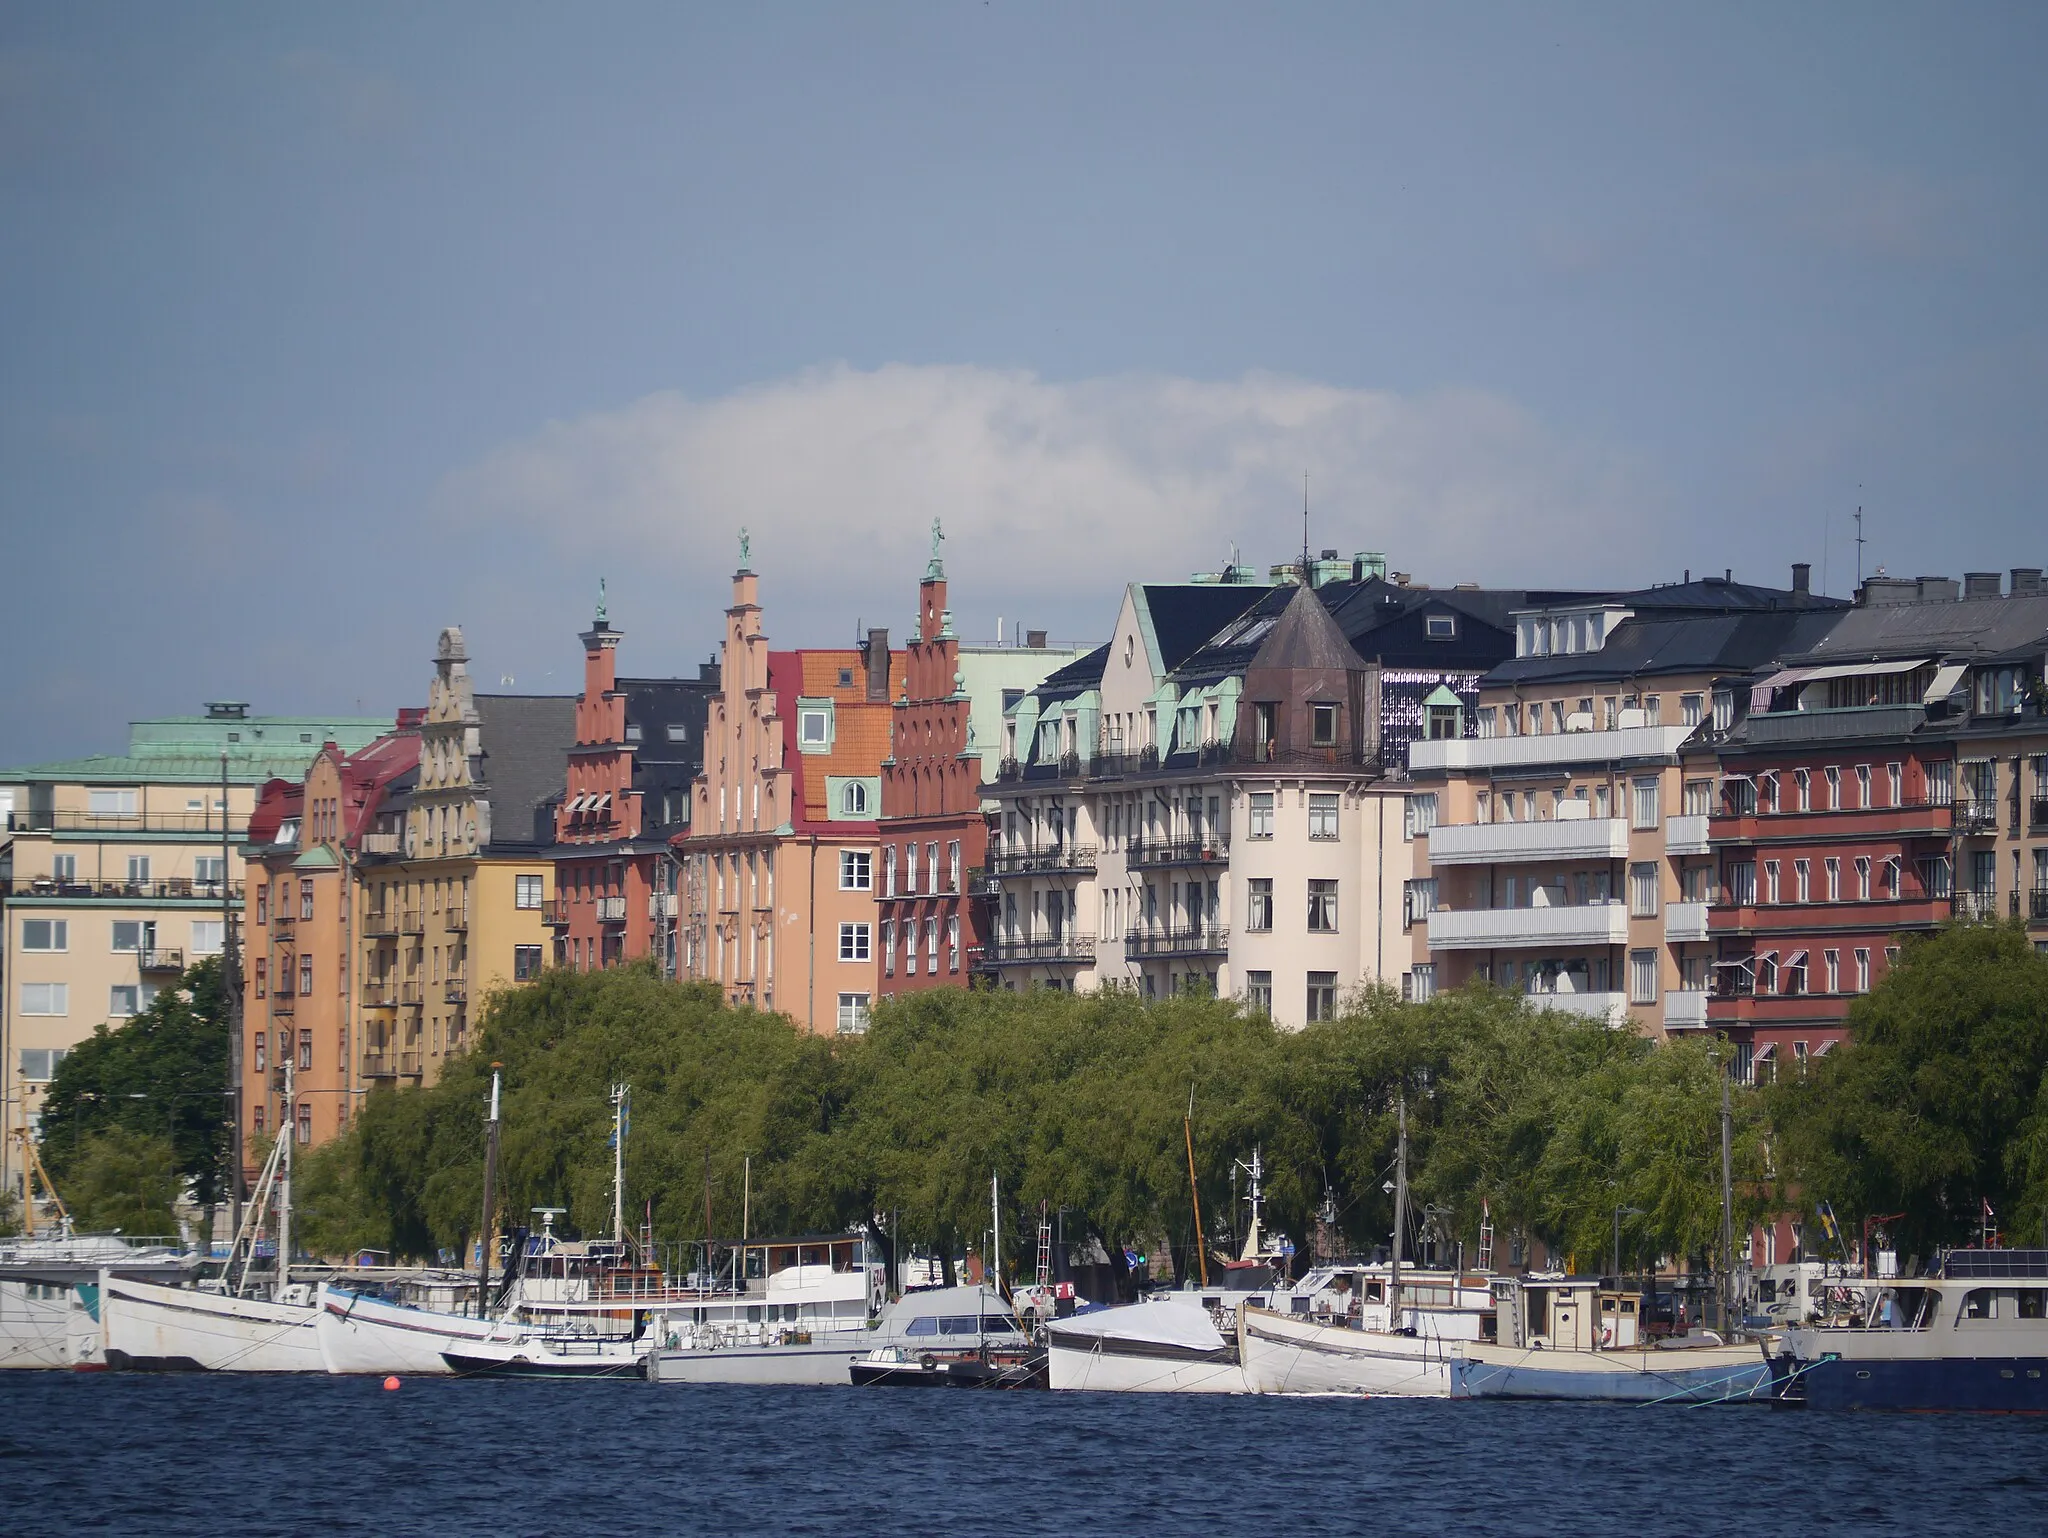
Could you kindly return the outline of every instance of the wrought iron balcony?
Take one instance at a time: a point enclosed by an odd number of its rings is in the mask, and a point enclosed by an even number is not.
[[[1995,919],[1998,915],[1998,905],[1995,891],[1965,890],[1956,891],[1953,898],[1956,917],[1974,919]]]
[[[1229,931],[1224,927],[1209,925],[1160,931],[1131,930],[1125,934],[1124,943],[1126,956],[1163,958],[1227,953]]]
[[[238,904],[244,896],[244,884],[239,881],[228,883],[180,878],[150,881],[84,880],[16,877],[11,880],[11,890],[14,895],[119,901],[196,900],[218,903],[225,897]]]
[[[2029,909],[2030,917],[2035,920],[2048,920],[2048,889],[2038,888],[2029,893]]]
[[[424,1001],[424,986],[421,980],[413,978],[404,980],[399,986],[398,1000],[403,1006],[421,1006]]]
[[[363,1077],[372,1079],[395,1078],[397,1071],[394,1059],[382,1053],[370,1054],[366,1053],[362,1059],[361,1072]]]
[[[1998,809],[1996,799],[1988,797],[1969,799],[1959,797],[1954,806],[1954,829],[1960,834],[1979,834],[1996,832],[1998,825]]]
[[[999,879],[1006,876],[1034,874],[1091,874],[1096,868],[1097,850],[1092,844],[1061,843],[1038,848],[1006,852],[990,851],[988,868],[992,876]]]
[[[2029,827],[2035,831],[2048,830],[2048,796],[2036,796],[2030,801],[2029,812]]]
[[[423,1073],[423,1054],[415,1051],[399,1054],[399,1072],[401,1076],[420,1077]]]
[[[1039,964],[1072,965],[1092,965],[1095,959],[1096,940],[1092,934],[1071,933],[1057,936],[998,938],[989,940],[983,948],[983,964],[992,967]]]
[[[370,911],[365,915],[362,925],[362,933],[367,938],[395,938],[399,932],[399,918],[396,912],[386,911]]]
[[[424,915],[421,909],[409,908],[402,912],[400,922],[401,933],[411,935],[424,933]]]
[[[466,979],[458,976],[449,978],[444,985],[443,996],[446,1003],[462,1003],[467,1001],[467,990]]]
[[[1160,867],[1182,865],[1228,864],[1230,851],[1228,840],[1220,837],[1174,841],[1145,840],[1141,837],[1132,840],[1126,848],[1127,863],[1133,867]]]
[[[451,931],[466,931],[469,927],[468,913],[466,905],[452,904],[444,910],[443,917],[444,928]]]
[[[379,1008],[396,1006],[398,1000],[399,984],[394,980],[380,977],[367,980],[362,988],[362,1002],[366,1007]]]
[[[145,973],[182,973],[185,968],[185,955],[183,949],[171,948],[150,948],[137,953],[139,970]]]
[[[286,991],[272,992],[268,1000],[270,1012],[273,1016],[292,1016],[295,1012],[295,1000],[292,994]]]
[[[564,927],[570,923],[569,903],[566,898],[558,897],[545,899],[542,906],[543,922],[552,927]]]

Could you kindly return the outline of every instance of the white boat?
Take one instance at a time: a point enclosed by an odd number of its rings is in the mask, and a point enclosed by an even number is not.
[[[644,1377],[645,1359],[653,1343],[651,1336],[628,1337],[591,1334],[560,1334],[533,1332],[516,1339],[479,1338],[455,1344],[443,1354],[446,1367],[458,1376],[573,1378]]]
[[[882,1268],[862,1261],[863,1243],[857,1237],[843,1236],[811,1244],[749,1246],[746,1254],[769,1274],[734,1292],[709,1291],[665,1314],[658,1350],[649,1358],[648,1377],[658,1382],[840,1385],[848,1381],[849,1362],[877,1345],[876,1322],[884,1284]],[[820,1258],[812,1262],[775,1263],[808,1252]]]
[[[1047,1328],[1050,1387],[1055,1390],[1167,1393],[1244,1393],[1248,1390],[1235,1342],[1225,1336],[1206,1307],[1176,1297],[1096,1310],[1053,1321]]]
[[[316,1329],[313,1289],[303,1284],[288,1285],[277,1299],[236,1296],[218,1291],[178,1288],[129,1279],[104,1268],[99,1278],[101,1323],[107,1364],[117,1370],[158,1371],[325,1372]]]
[[[320,1286],[314,1332],[326,1371],[337,1374],[445,1374],[451,1372],[443,1353],[485,1339],[516,1340],[534,1331],[532,1326],[508,1320],[459,1315],[391,1301],[376,1294],[329,1282]]]
[[[78,1235],[59,1232],[0,1240],[0,1369],[88,1369],[105,1364],[99,1345],[97,1285],[101,1265],[147,1279],[172,1280],[184,1275],[187,1261],[173,1241],[128,1240],[118,1235]]]
[[[1256,1393],[1326,1393],[1448,1398],[1453,1341],[1433,1332],[1402,1333],[1357,1328],[1346,1318],[1246,1308],[1239,1311],[1237,1323],[1239,1354],[1248,1391]]]

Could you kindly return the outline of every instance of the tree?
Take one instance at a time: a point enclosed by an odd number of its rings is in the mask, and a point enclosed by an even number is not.
[[[118,1027],[103,1024],[59,1063],[44,1100],[40,1118],[42,1158],[66,1203],[78,1206],[70,1188],[89,1149],[102,1134],[117,1129],[164,1141],[172,1150],[172,1166],[184,1191],[208,1216],[229,1192],[231,1132],[228,1013],[218,958],[190,967],[178,984],[161,990],[146,1010]]]
[[[117,1125],[103,1128],[84,1142],[69,1168],[67,1205],[82,1230],[168,1237],[179,1231],[174,1206],[184,1181],[171,1141]]]
[[[1828,1199],[1844,1218],[1904,1212],[1895,1232],[1908,1251],[1928,1254],[1939,1245],[1970,1241],[1988,1204],[2005,1227],[2030,1235],[2041,1233],[2048,1209],[2048,958],[2034,952],[2020,924],[1954,924],[1931,936],[1906,938],[1897,965],[1849,1010],[1847,1044],[1809,1066],[1807,1077],[1781,1085],[1772,1098],[1780,1165],[1795,1199],[1809,1205]]]

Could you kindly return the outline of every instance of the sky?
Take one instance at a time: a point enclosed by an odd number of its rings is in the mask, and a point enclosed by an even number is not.
[[[1852,589],[1860,505],[1866,569],[1918,575],[2048,565],[2048,98],[2037,82],[2048,20],[2041,5],[1042,4],[126,5],[8,1],[0,20],[0,764],[119,749],[127,720],[238,698],[265,712],[385,714],[424,700],[438,629],[463,624],[480,687],[573,693],[600,577],[628,675],[688,672],[715,650],[745,527],[774,645],[846,644],[864,624],[905,632],[939,518],[958,629],[974,640],[1023,623],[1076,643],[1106,638],[1122,586],[1298,553],[1305,476],[1313,545],[1376,552],[1420,583],[1618,587],[1713,571],[1782,585],[1799,559],[1835,594]]]

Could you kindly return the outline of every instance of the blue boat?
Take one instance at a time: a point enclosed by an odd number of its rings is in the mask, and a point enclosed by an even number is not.
[[[1970,1250],[1951,1251],[1936,1275],[1870,1285],[1864,1310],[1849,1318],[1786,1331],[1782,1350],[1773,1358],[1774,1390],[1781,1402],[1817,1408],[2048,1414],[2048,1250]]]

